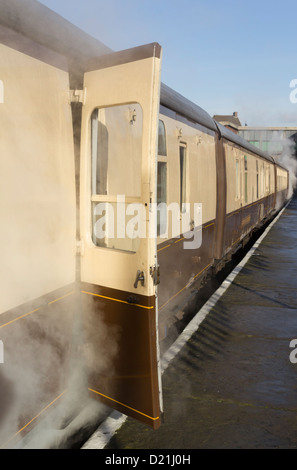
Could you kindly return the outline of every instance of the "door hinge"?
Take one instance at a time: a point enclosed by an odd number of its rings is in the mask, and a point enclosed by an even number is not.
[[[150,267],[150,274],[152,277],[154,285],[158,285],[160,282],[160,267],[159,265],[155,265]]]
[[[83,105],[85,104],[86,94],[86,88],[82,90],[74,89],[76,90],[69,90],[69,102],[72,103],[82,103]]]

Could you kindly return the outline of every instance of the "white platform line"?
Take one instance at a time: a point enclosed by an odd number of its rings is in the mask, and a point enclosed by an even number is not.
[[[209,299],[185,328],[177,339],[166,352],[163,356],[161,362],[161,369],[162,373],[165,371],[169,364],[176,356],[191,337],[198,329],[200,325],[217,302],[228,289],[236,277],[251,257],[267,235],[273,226],[278,220],[290,202],[290,200],[273,220],[258,239],[246,255],[241,261],[233,270]],[[114,410],[107,419],[103,422],[89,439],[83,446],[82,449],[102,449],[107,445],[109,441],[125,422],[128,417]]]

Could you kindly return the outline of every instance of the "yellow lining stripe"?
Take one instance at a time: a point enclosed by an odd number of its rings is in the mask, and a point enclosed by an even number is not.
[[[186,238],[184,237],[181,238],[174,242],[174,244],[179,243],[179,242],[184,240]]]
[[[32,311],[22,315],[0,326],[0,328],[2,328],[14,322],[31,314],[41,309],[40,308],[40,307]]]
[[[0,447],[1,448],[5,447],[8,443],[12,440],[20,433],[29,425],[36,419],[46,410],[54,403],[64,394],[66,390],[63,391],[63,392],[50,403],[44,408],[33,418],[24,426],[7,441],[1,446]]]
[[[240,241],[241,241],[241,237],[240,237],[232,243],[231,247],[232,247],[237,243]]]
[[[36,308],[36,309],[26,313],[4,324],[0,326],[0,329],[13,323],[16,321],[25,317],[40,310],[43,307],[41,307]],[[59,298],[49,302],[48,303],[47,305],[50,305],[68,296],[73,294],[76,291],[73,291]]]
[[[166,245],[166,246],[161,248],[156,251],[159,252],[171,246],[172,245]]]
[[[133,408],[107,396],[97,391],[90,388],[88,388],[88,390],[104,397],[127,408],[144,416],[152,420],[158,420],[159,418],[159,416],[155,418],[154,418],[139,411]]]
[[[48,305],[52,304],[62,299],[75,293],[75,291],[71,291],[70,293],[64,295],[59,298],[52,301],[48,303]]]
[[[188,284],[188,282],[182,289],[175,294],[162,305],[159,309],[159,311],[164,308],[167,304],[177,296],[184,290],[185,290]],[[195,279],[201,274],[208,268],[212,265],[210,264],[209,264],[197,274],[194,276],[193,280]]]
[[[84,291],[82,291],[80,292],[86,294],[90,295],[95,296],[109,300],[115,301],[121,303],[127,304],[127,305],[140,307],[146,309],[154,309],[154,306],[146,306],[138,304],[130,303],[129,302],[118,299],[113,298],[105,296],[98,294],[88,292]]]

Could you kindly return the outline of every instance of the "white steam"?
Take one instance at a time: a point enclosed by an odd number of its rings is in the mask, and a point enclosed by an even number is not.
[[[55,311],[32,314],[30,321],[19,320],[3,329],[7,333],[4,339],[5,351],[5,361],[0,370],[1,403],[0,410],[0,444],[5,448],[14,448],[47,449],[80,447],[83,443],[96,428],[102,419],[110,412],[109,408],[90,397],[88,389],[91,374],[107,376],[112,373],[113,360],[118,351],[118,335],[115,329],[108,328],[100,317],[98,306],[91,297],[83,298],[82,303],[77,296],[76,304],[69,302],[59,306],[55,304]],[[18,431],[32,419],[35,421],[28,428],[29,432],[25,434]],[[100,390],[101,383],[97,380],[95,386]]]
[[[277,160],[277,162],[284,166],[289,172],[289,191],[288,195],[290,199],[293,195],[293,194],[297,187],[297,160],[295,156],[295,144],[293,140],[289,139],[284,139],[286,140],[282,140],[282,148],[283,146],[282,152],[280,156]]]

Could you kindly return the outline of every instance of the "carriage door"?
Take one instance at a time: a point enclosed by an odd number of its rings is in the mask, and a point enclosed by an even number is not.
[[[85,328],[85,353],[89,370],[88,388],[91,396],[156,428],[160,423],[161,401],[157,330],[156,287],[156,239],[151,235],[152,208],[156,192],[156,159],[159,104],[161,48],[157,43],[117,53],[114,53],[98,58],[84,77],[84,101],[82,119],[80,215],[81,245],[81,294],[87,320]]]

